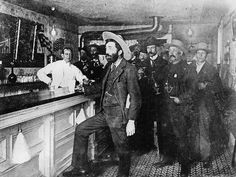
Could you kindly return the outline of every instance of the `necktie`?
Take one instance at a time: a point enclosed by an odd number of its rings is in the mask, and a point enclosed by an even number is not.
[[[150,60],[151,64],[151,67],[153,67],[153,62],[154,61]]]
[[[113,63],[111,70],[112,73],[116,68],[116,65],[114,64]]]

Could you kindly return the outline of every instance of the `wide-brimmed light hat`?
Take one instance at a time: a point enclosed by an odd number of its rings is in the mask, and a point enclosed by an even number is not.
[[[202,42],[199,43],[198,42],[192,50],[193,52],[197,52],[199,50],[203,50],[207,52],[208,53],[214,52],[210,49],[209,48],[209,47],[206,43]]]
[[[106,31],[102,33],[103,40],[112,39],[114,40],[119,44],[123,51],[123,55],[126,60],[130,60],[132,56],[131,53],[131,52],[128,46],[122,38],[122,37],[111,32]]]
[[[166,42],[165,47],[168,48],[172,46],[179,48],[181,50],[186,54],[188,52],[183,42],[177,39],[174,39],[170,42],[172,43],[167,43]]]

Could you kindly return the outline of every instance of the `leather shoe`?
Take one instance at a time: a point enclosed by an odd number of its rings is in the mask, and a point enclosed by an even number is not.
[[[79,169],[73,168],[75,169],[73,169],[69,171],[63,172],[63,176],[65,177],[69,177],[80,176],[89,174],[90,173],[86,170],[81,168]]]

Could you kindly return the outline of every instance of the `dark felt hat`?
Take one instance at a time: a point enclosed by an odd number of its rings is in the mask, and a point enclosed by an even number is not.
[[[159,47],[163,44],[162,43],[154,37],[152,36],[150,36],[146,38],[145,43],[144,42],[145,47],[152,45],[155,45]]]

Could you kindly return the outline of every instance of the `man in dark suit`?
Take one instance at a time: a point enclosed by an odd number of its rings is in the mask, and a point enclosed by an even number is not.
[[[194,154],[198,155],[200,160],[204,161],[204,167],[211,167],[211,159],[215,159],[219,152],[224,152],[225,148],[227,148],[229,137],[228,131],[225,126],[224,119],[224,103],[223,86],[218,72],[216,68],[207,62],[207,58],[208,54],[212,52],[208,47],[206,43],[201,42],[196,45],[193,51],[196,53],[196,70],[197,74],[196,83],[196,91],[194,99],[198,117],[194,119],[195,121],[195,125],[198,129],[194,131],[199,133],[193,137],[196,137],[195,146],[195,150]]]
[[[177,159],[181,166],[180,177],[186,177],[190,172],[191,157],[189,159],[189,149],[188,132],[190,116],[190,114],[192,106],[192,96],[194,93],[193,86],[194,88],[194,77],[190,77],[191,63],[189,66],[184,60],[184,55],[187,51],[183,42],[176,39],[172,39],[171,43],[167,43],[165,46],[168,48],[169,54],[169,58],[168,75],[165,84],[165,92],[167,105],[167,109],[168,115],[163,121],[163,125],[165,125],[162,130],[163,130],[164,144],[164,153],[166,161],[163,161],[163,163],[159,163],[159,168],[168,165],[172,165]]]
[[[130,156],[128,142],[128,136],[135,134],[135,120],[139,112],[141,105],[141,96],[137,76],[136,67],[126,61],[131,58],[130,50],[122,38],[110,32],[103,32],[103,38],[106,42],[106,52],[107,60],[112,63],[109,68],[103,80],[102,87],[102,93],[100,103],[102,108],[98,114],[86,120],[77,126],[75,131],[74,146],[72,160],[72,165],[74,169],[63,174],[65,176],[76,176],[88,174],[89,172],[87,157],[88,139],[89,135],[108,126],[110,129],[113,141],[114,144],[119,157],[118,177],[129,177],[130,161]],[[129,108],[127,110],[127,98],[130,98],[129,102],[130,102]]]
[[[161,57],[161,53],[160,48],[161,44],[156,38],[151,36],[146,39],[145,44],[148,56],[148,60],[147,65],[145,72],[148,78],[149,82],[148,84],[152,91],[149,94],[149,105],[147,109],[146,121],[146,125],[149,126],[150,133],[147,134],[152,134],[152,135],[146,145],[146,149],[149,150],[155,148],[154,141],[153,125],[153,121],[157,121],[157,134],[158,140],[159,152],[162,156],[163,152],[163,143],[164,139],[163,138],[162,125],[162,121],[165,117],[166,110],[166,106],[164,96],[164,83],[167,76],[167,72],[168,70],[167,68],[168,62]]]

